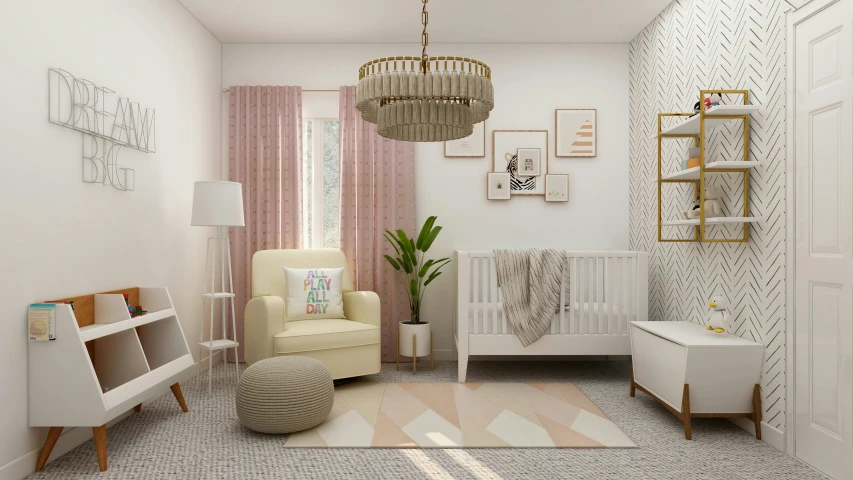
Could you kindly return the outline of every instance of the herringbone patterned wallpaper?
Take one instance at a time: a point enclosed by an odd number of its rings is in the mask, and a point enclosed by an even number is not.
[[[651,320],[706,322],[709,298],[719,293],[729,298],[735,316],[734,333],[767,345],[761,385],[765,422],[784,431],[785,402],[785,14],[788,4],[778,0],[676,0],[630,43],[630,198],[631,250],[650,251],[650,316]],[[764,220],[750,227],[750,243],[657,243],[657,142],[657,112],[690,112],[702,89],[749,89],[750,103],[761,105],[764,110],[751,116],[749,157],[762,163],[750,173],[749,213]],[[743,141],[740,121],[711,129],[706,160],[742,160]],[[737,214],[743,209],[743,177],[739,174],[715,174],[708,180],[721,187],[726,213]],[[664,185],[664,219],[677,219],[692,200],[692,188]],[[676,171],[687,153],[687,140],[664,140],[664,173]],[[740,227],[710,227],[709,234],[716,237],[741,235]],[[693,232],[684,227],[664,227],[664,236],[685,238]]]

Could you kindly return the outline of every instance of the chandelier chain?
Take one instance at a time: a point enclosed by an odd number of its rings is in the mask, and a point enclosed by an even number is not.
[[[427,57],[426,48],[429,44],[429,37],[427,32],[428,18],[427,6],[428,0],[423,0],[422,17],[421,21],[423,26],[422,39],[422,60],[421,64],[424,74],[427,70]]]

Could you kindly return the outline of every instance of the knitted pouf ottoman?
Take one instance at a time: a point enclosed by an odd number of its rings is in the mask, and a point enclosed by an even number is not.
[[[241,422],[245,427],[258,432],[276,434],[296,432],[311,428],[323,422],[331,411],[334,399],[334,386],[328,369],[318,360],[306,357],[292,356],[283,356],[261,360],[248,367],[241,376],[237,387],[236,400],[236,411]]]

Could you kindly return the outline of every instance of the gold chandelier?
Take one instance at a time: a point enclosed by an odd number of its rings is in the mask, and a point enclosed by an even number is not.
[[[359,69],[359,82],[357,88],[357,107],[364,120],[378,125],[378,135],[392,139],[414,142],[436,142],[465,138],[473,133],[473,125],[487,119],[494,106],[494,92],[491,80],[491,70],[485,63],[469,58],[446,56],[427,57],[426,49],[429,39],[426,29],[428,23],[427,0],[422,0],[422,57],[403,56],[379,58],[366,63]]]

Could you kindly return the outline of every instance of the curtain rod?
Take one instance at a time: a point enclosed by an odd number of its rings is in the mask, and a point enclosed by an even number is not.
[[[302,92],[311,92],[316,93],[323,92],[327,92],[329,93],[334,92],[336,93],[340,91],[340,89],[302,89]],[[224,88],[223,87],[222,92],[223,93],[229,93],[230,89]]]

